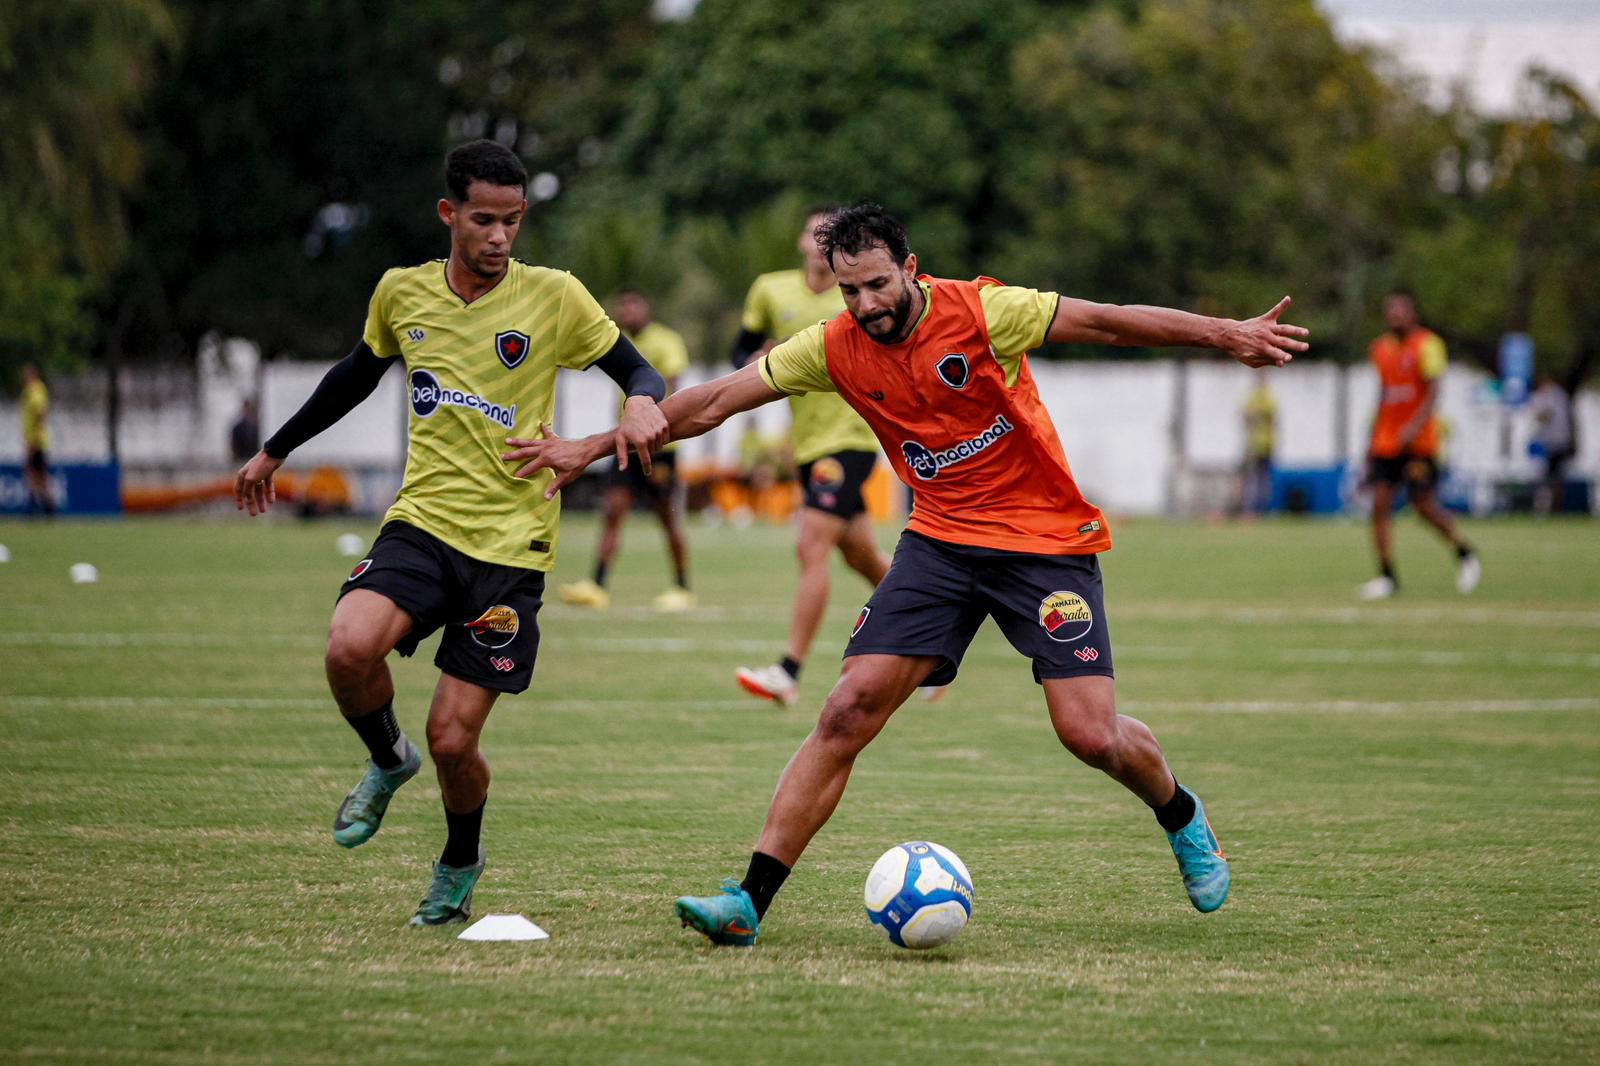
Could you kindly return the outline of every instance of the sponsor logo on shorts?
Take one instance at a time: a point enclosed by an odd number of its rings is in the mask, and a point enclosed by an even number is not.
[[[504,673],[508,673],[515,669],[515,662],[511,658],[502,656],[491,656],[489,659],[490,664],[497,670]]]
[[[812,466],[809,479],[811,488],[816,491],[835,491],[843,485],[846,474],[842,463],[835,458],[828,456],[816,460]]]
[[[870,606],[862,608],[852,630],[851,635],[852,639],[860,632],[868,620],[871,612]]]
[[[1086,601],[1078,593],[1067,591],[1058,591],[1052,593],[1041,601],[1039,612],[1040,624],[1052,640],[1068,643],[1081,639],[1089,633],[1093,625],[1093,615]]]
[[[418,368],[410,373],[410,401],[413,412],[420,418],[429,418],[442,406],[461,407],[477,410],[486,418],[507,430],[515,429],[516,404],[507,408],[474,394],[442,386],[436,376],[429,370]]]
[[[476,620],[465,624],[472,638],[480,646],[492,649],[503,648],[515,638],[519,630],[519,616],[515,610],[506,605],[495,605],[487,610]]]
[[[1092,646],[1086,646],[1082,648],[1074,650],[1073,655],[1083,662],[1087,663],[1097,661],[1099,657],[1098,650]]]
[[[933,480],[942,469],[956,465],[985,451],[1015,429],[1003,414],[997,416],[992,424],[976,437],[938,451],[933,451],[919,442],[911,441],[904,442],[901,447],[904,460],[916,476],[922,480]]]
[[[530,340],[526,334],[518,331],[507,331],[496,334],[495,345],[496,354],[507,369],[514,369],[523,362],[529,352]]]
[[[950,353],[942,357],[936,365],[936,372],[941,381],[953,389],[962,390],[970,379],[970,368],[965,353]]]
[[[359,577],[369,570],[373,563],[374,559],[370,557],[360,561],[354,568],[347,579],[347,581],[353,580]]]

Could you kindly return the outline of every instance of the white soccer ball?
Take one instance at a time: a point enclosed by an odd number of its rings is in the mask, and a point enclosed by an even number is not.
[[[359,557],[364,553],[365,542],[358,534],[346,533],[336,537],[336,547],[339,553],[346,557]]]
[[[867,877],[864,896],[868,920],[883,929],[892,944],[911,949],[933,948],[949,942],[964,928],[970,916],[974,890],[970,874],[961,859],[950,850],[932,842],[917,841],[900,844],[881,855]]]

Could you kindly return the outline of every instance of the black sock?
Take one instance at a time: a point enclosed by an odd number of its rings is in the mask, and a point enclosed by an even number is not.
[[[374,763],[381,768],[392,770],[402,764],[401,753],[404,749],[401,730],[393,714],[393,698],[372,712],[356,717],[347,717],[346,720],[366,745]]]
[[[788,656],[784,656],[780,661],[779,665],[793,680],[797,681],[802,665],[798,660]]]
[[[439,860],[442,865],[458,868],[474,866],[478,861],[482,818],[487,801],[472,811],[459,814],[445,809],[448,833],[447,842]]]
[[[752,898],[758,918],[763,918],[774,897],[790,873],[790,868],[771,856],[756,850],[752,856],[747,872],[741,886]]]
[[[1381,575],[1388,578],[1392,581],[1397,582],[1392,565],[1389,561],[1384,561],[1381,565]]]
[[[686,567],[675,567],[675,572],[677,587],[687,590],[689,586]]]
[[[1193,819],[1196,809],[1196,804],[1193,796],[1182,788],[1174,780],[1175,788],[1174,796],[1164,805],[1152,808],[1159,823],[1164,830],[1170,833],[1175,833],[1181,830]]]
[[[1465,559],[1474,554],[1470,545],[1463,541],[1459,543],[1455,546],[1458,559]]]
[[[604,587],[607,575],[608,563],[601,561],[595,563],[594,575],[593,579],[595,584],[599,586]]]

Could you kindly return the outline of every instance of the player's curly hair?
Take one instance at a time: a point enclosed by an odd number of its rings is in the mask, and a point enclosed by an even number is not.
[[[445,172],[446,185],[452,202],[466,203],[470,184],[475,181],[503,187],[517,187],[525,191],[528,183],[528,174],[522,162],[510,149],[495,141],[479,139],[457,146],[447,156]]]
[[[882,245],[897,264],[904,264],[909,254],[908,239],[903,226],[879,204],[862,201],[834,213],[818,224],[814,232],[820,250],[832,268],[835,251],[856,255]]]

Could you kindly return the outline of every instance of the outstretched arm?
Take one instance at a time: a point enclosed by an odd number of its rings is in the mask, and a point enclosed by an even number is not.
[[[370,395],[394,359],[378,357],[363,340],[345,358],[330,369],[304,404],[263,446],[261,450],[237,472],[235,482],[236,509],[247,509],[251,516],[264,513],[275,500],[274,474],[293,450],[336,423]]]
[[[1246,320],[1221,319],[1153,306],[1101,304],[1062,296],[1046,336],[1053,342],[1108,344],[1122,346],[1187,346],[1213,348],[1223,351],[1250,367],[1282,366],[1291,361],[1294,353],[1307,351],[1309,345],[1299,338],[1309,336],[1309,329],[1278,322],[1278,318],[1291,302],[1287,296],[1265,314]]]
[[[660,406],[660,413],[666,418],[673,441],[703,434],[734,415],[783,397],[760,377],[758,364],[750,364],[738,371],[669,396]],[[575,440],[560,439],[547,425],[541,427],[543,439],[508,438],[510,450],[501,457],[507,462],[522,462],[514,476],[524,479],[543,469],[551,469],[556,476],[544,493],[548,500],[579,476],[590,464],[611,452],[615,434],[606,432]]]

